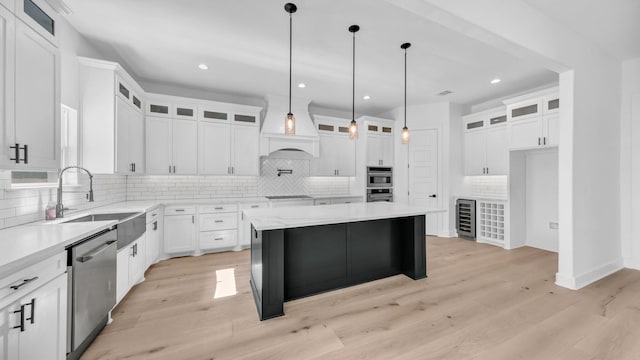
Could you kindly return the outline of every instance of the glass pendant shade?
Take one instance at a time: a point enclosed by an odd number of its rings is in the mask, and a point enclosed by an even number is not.
[[[406,126],[404,127],[403,128],[401,134],[401,143],[404,144],[408,144],[410,141],[410,135],[409,130]]]
[[[354,120],[352,120],[349,127],[349,138],[353,140],[359,139],[358,138],[358,126],[356,121]]]
[[[285,135],[295,135],[295,118],[293,114],[292,113],[288,113],[285,119]]]

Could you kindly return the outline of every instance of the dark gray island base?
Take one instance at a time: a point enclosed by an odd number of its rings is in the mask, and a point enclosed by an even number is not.
[[[403,273],[414,280],[426,278],[425,215],[404,217],[303,227],[256,231],[252,225],[251,254],[251,286],[258,311],[260,319],[264,320],[284,315],[284,302],[295,299],[371,281]]]

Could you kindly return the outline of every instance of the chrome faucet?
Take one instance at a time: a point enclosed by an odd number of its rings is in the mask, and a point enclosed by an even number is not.
[[[93,175],[87,169],[77,166],[69,166],[60,170],[58,177],[57,201],[56,206],[56,218],[62,218],[64,215],[64,211],[69,209],[64,207],[62,203],[62,191],[63,183],[62,185],[63,177],[63,173],[67,170],[72,168],[81,170],[85,171],[88,175],[90,180],[89,202],[94,202],[93,189]]]

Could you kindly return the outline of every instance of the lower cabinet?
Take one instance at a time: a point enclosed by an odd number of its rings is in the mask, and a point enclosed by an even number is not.
[[[122,299],[133,286],[144,278],[144,273],[146,269],[146,234],[143,234],[140,238],[118,251],[117,256],[116,300],[118,304]]]
[[[66,356],[67,312],[67,295],[66,253],[35,265],[17,274],[11,275],[12,279],[0,279],[0,287],[5,288],[11,292],[0,291],[0,359],[21,360],[64,360]]]
[[[257,203],[247,203],[239,205],[239,213],[238,236],[238,243],[240,247],[245,248],[251,246],[251,224],[245,219],[244,214],[244,210],[254,209],[269,208],[269,202],[259,202]]]
[[[199,250],[203,252],[233,248],[237,246],[238,206],[234,204],[225,204],[221,205],[215,205],[201,206],[199,209]]]
[[[185,207],[168,207],[165,209],[164,224],[164,245],[163,249],[166,254],[175,254],[192,252],[196,250],[196,222],[195,224],[196,210],[194,206],[187,206]]]

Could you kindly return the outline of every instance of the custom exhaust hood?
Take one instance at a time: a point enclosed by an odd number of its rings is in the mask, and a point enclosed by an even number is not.
[[[260,139],[260,156],[267,156],[275,152],[281,154],[284,152],[298,152],[302,151],[313,157],[319,157],[319,137],[314,124],[310,116],[308,107],[311,101],[305,99],[293,98],[291,111],[295,117],[295,135],[285,135],[285,117],[289,111],[288,102],[288,97],[284,96],[269,95],[266,97],[267,103],[267,109],[265,117],[262,124]]]

